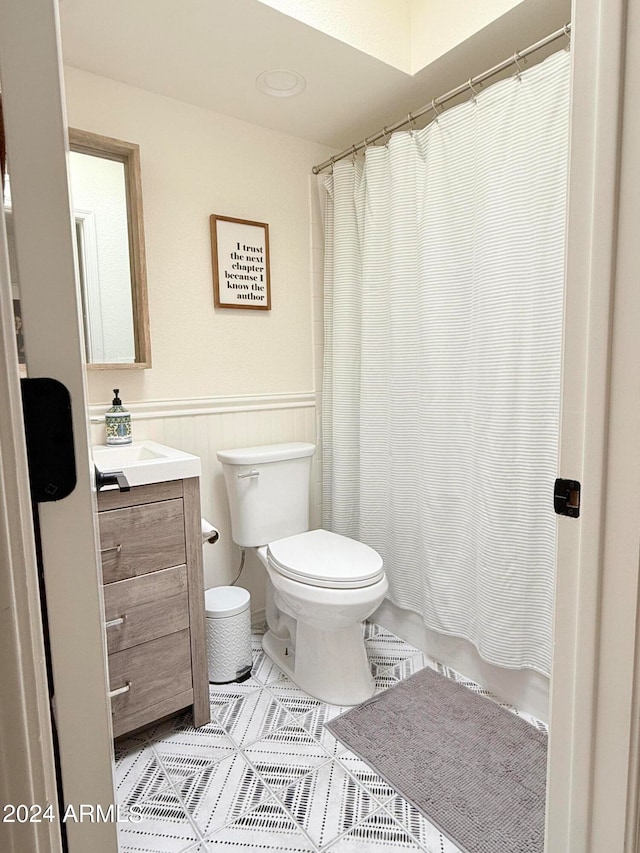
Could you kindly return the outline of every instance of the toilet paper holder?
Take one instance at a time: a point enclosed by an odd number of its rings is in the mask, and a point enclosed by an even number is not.
[[[201,517],[201,538],[203,546],[206,543],[214,544],[219,540],[220,536],[218,529],[213,526],[207,519]]]

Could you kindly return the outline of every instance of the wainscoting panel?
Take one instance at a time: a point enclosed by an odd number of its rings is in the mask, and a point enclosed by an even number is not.
[[[221,531],[218,543],[204,545],[205,587],[232,583],[240,564],[240,550],[232,541],[228,505],[221,465],[215,455],[220,449],[295,441],[316,442],[316,408],[314,392],[300,394],[261,395],[252,397],[191,399],[126,404],[132,415],[133,440],[153,440],[199,456],[202,464],[201,487],[202,515]],[[262,567],[252,554],[247,554],[246,564],[237,583],[250,591],[252,597],[251,610],[255,613],[264,609],[264,580]],[[321,521],[321,473],[319,464],[314,456],[311,483],[311,528],[319,526]],[[104,443],[104,413],[108,406],[92,406],[90,410],[92,441],[95,445]]]

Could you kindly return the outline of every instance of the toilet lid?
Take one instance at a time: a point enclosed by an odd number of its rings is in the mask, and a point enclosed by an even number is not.
[[[224,618],[232,616],[242,612],[248,608],[250,604],[250,594],[246,589],[233,586],[220,586],[210,588],[205,590],[205,608],[207,618]]]
[[[294,580],[316,586],[331,588],[357,588],[372,585],[384,576],[382,557],[374,550],[361,542],[320,529],[295,535],[270,543],[266,551],[271,564],[279,573]]]

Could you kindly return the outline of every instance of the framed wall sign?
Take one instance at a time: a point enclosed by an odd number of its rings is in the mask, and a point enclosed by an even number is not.
[[[269,262],[269,245],[268,224],[215,215],[210,216],[211,231],[214,290],[214,307],[267,310],[271,309]]]

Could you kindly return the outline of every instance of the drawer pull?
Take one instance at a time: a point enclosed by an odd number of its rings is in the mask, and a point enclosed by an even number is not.
[[[106,629],[123,626],[126,619],[126,613],[122,616],[109,621],[105,622],[105,627]]]
[[[238,473],[237,476],[238,479],[251,478],[255,478],[260,475],[260,471],[256,469],[251,469],[253,470]]]
[[[122,549],[122,544],[117,544],[119,545],[107,548],[105,548],[100,550],[100,553],[103,554],[115,551],[118,555],[121,553]]]
[[[125,693],[129,692],[131,688],[131,683],[129,680],[124,686],[110,691],[108,695],[110,699],[116,697]]]

